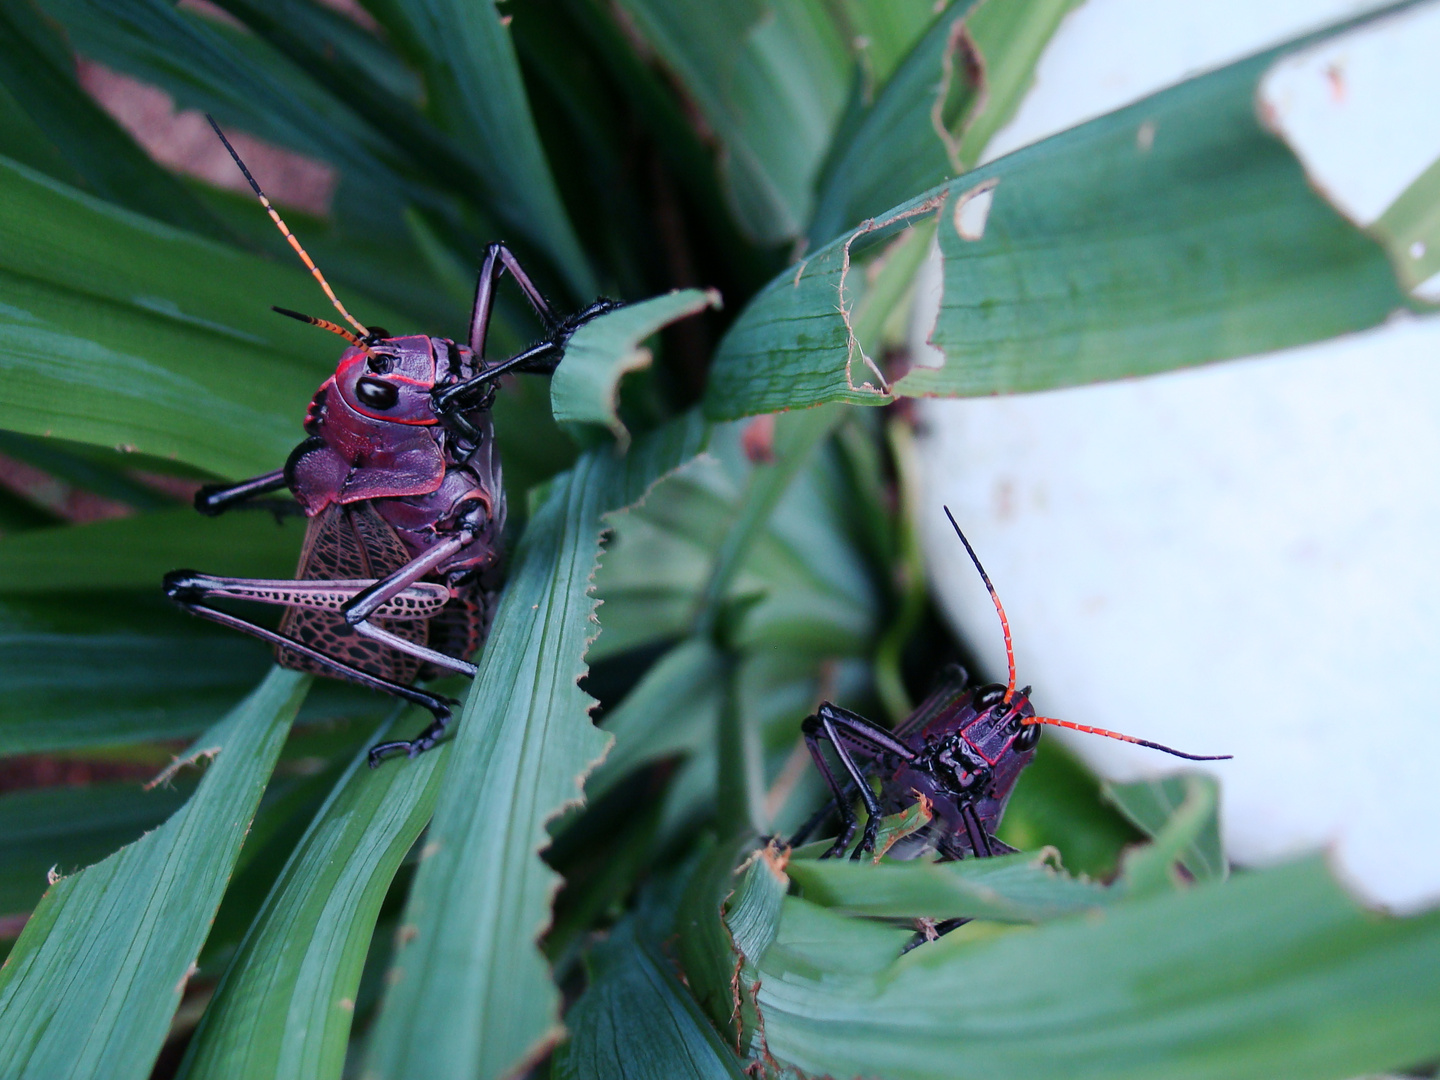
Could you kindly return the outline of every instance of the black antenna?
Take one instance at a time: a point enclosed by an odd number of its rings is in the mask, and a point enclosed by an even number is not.
[[[322,273],[274,208],[236,151],[225,136],[212,116],[206,113],[206,119],[239,168],[270,217],[285,238],[317,281],[338,312],[367,340],[372,336],[371,331],[352,316],[337,297]]]
[[[997,593],[973,548],[956,521],[947,505],[943,510],[980,575],[996,609],[1002,626],[1007,657],[1008,675],[1007,689],[1003,699],[1008,705],[1013,698],[1016,682],[1016,672],[1011,635],[1007,617]]]

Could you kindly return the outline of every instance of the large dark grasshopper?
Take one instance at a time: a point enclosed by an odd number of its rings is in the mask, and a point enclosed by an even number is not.
[[[931,851],[943,860],[991,856],[1015,851],[994,836],[1018,778],[1034,757],[1043,725],[1063,727],[1137,744],[1190,760],[1226,760],[1230,755],[1193,755],[1136,737],[1037,715],[1030,700],[1031,687],[1016,690],[1016,672],[1009,623],[996,591],[968,540],[946,507],[945,512],[980,575],[998,613],[1004,637],[1008,669],[1008,683],[971,687],[963,667],[951,666],[940,685],[912,715],[892,730],[826,701],[801,726],[811,756],[834,796],[790,841],[799,844],[837,810],[843,824],[838,837],[823,857],[839,856],[848,849],[859,823],[852,804],[857,793],[868,814],[863,835],[850,858],[857,860],[874,849],[881,816],[902,810],[923,796],[934,810],[930,823],[898,841],[887,853],[893,858],[912,858]],[[822,743],[832,750],[841,767],[838,775],[826,758]]]
[[[165,593],[192,614],[270,641],[281,666],[359,683],[426,707],[434,720],[415,740],[382,743],[371,750],[372,766],[391,751],[416,755],[436,745],[455,702],[410,684],[446,672],[476,673],[468,659],[487,633],[497,583],[506,507],[490,414],[499,376],[512,372],[553,373],[573,332],[586,321],[619,305],[602,298],[569,318],[559,319],[509,250],[502,243],[488,246],[479,276],[466,344],[423,335],[393,337],[352,317],[268,200],[214,120],[210,122],[270,216],[350,327],[277,308],[279,312],[337,334],[349,342],[333,375],[324,381],[310,403],[303,423],[306,436],[281,468],[236,484],[207,486],[196,494],[195,508],[210,516],[286,488],[309,519],[295,580],[265,580],[218,577],[182,569],[166,575]],[[483,356],[496,285],[508,270],[546,327],[543,339],[516,355],[494,363]],[[215,598],[252,601],[286,608],[277,632],[209,605]]]

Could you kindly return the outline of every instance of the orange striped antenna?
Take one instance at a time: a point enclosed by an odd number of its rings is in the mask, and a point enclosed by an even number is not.
[[[338,298],[319,269],[274,208],[236,151],[225,136],[212,116],[207,113],[206,118],[253,190],[270,217],[292,248],[320,285],[332,304],[348,323],[357,330],[362,337],[367,338],[371,336],[370,330],[353,317]],[[317,320],[315,325],[324,325]]]
[[[1016,672],[1011,635],[1007,617],[997,593],[992,584],[977,555],[947,506],[943,508],[946,515],[981,577],[998,613],[1002,628],[1007,658],[1008,672],[1008,682],[1003,700],[1008,705],[1013,698],[1016,682]]]
[[[272,306],[272,310],[280,314],[317,327],[342,337],[355,346],[364,347],[362,340],[353,333],[336,323],[277,306]]]
[[[1197,761],[1222,760],[1230,760],[1233,755],[1198,755],[1182,752],[1157,743],[1132,736],[1048,717],[1035,716],[1022,718],[1021,725],[1050,725],[1102,736],[1155,749],[1180,758]]]

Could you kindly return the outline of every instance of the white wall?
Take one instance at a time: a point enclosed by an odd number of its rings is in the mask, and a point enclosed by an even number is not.
[[[1330,343],[1141,380],[1017,397],[922,403],[927,484],[922,505],[927,552],[940,601],[995,675],[1005,662],[993,609],[939,508],[948,502],[978,550],[1009,612],[1022,683],[1034,682],[1037,707],[1049,715],[1123,731],[1201,753],[1232,752],[1236,760],[1212,766],[1224,786],[1223,825],[1233,859],[1258,864],[1328,844],[1343,875],[1373,900],[1404,910],[1440,900],[1440,394],[1440,318],[1410,319]],[[1173,0],[1090,0],[1067,19],[1040,63],[1037,85],[991,148],[994,156],[1144,96],[1177,80],[1372,5],[1336,0],[1229,0],[1201,5]],[[1440,111],[1427,87],[1415,125],[1392,125],[1363,155],[1324,153],[1338,123],[1308,122],[1316,167],[1353,173],[1325,179],[1360,193],[1410,182],[1417,153],[1406,141]],[[1183,766],[1176,759],[1121,743],[1076,734],[1066,740],[1103,775],[1124,779]]]

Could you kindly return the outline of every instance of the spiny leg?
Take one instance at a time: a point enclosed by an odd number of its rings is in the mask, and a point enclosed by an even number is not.
[[[219,598],[317,610],[342,612],[346,604],[383,579],[259,579],[216,576],[189,570],[175,570],[165,577],[165,586],[188,595],[211,600]],[[377,617],[396,620],[419,620],[431,618],[440,612],[451,599],[451,590],[442,584],[417,581],[398,593],[374,613]]]
[[[915,760],[915,752],[887,729],[852,711],[824,701],[817,710],[817,718],[836,727],[851,741],[874,751],[891,754],[900,760],[908,762]]]
[[[820,723],[816,717],[810,717],[803,723],[802,732],[808,750],[821,776],[834,795],[833,802],[842,819],[841,831],[831,848],[821,855],[821,859],[839,856],[846,850],[858,824],[856,817],[841,783],[835,776],[819,744]]]
[[[858,861],[865,853],[873,851],[877,838],[882,813],[879,801],[858,766],[843,745],[835,723],[821,708],[820,718],[836,754],[856,785],[867,812],[867,817],[861,842],[851,854],[851,861]]]
[[[821,858],[836,857],[846,849],[857,826],[857,819],[844,794],[844,786],[839,783],[823,757],[818,738],[823,733],[858,791],[866,807],[867,819],[862,841],[851,857],[858,860],[865,851],[873,850],[881,815],[879,802],[853,758],[843,744],[835,723],[823,705],[816,716],[808,719],[801,728],[813,758],[835,795],[843,820],[842,832],[833,846]]]
[[[915,752],[886,729],[855,713],[827,702],[817,709],[817,718],[824,726],[843,764],[857,783],[869,815],[861,842],[851,856],[855,861],[873,850],[877,839],[881,816],[879,804],[868,784],[864,783],[857,767],[841,744],[841,738],[881,754],[887,754],[901,761],[914,761]]]
[[[475,534],[470,528],[464,528],[461,533],[427,551],[368,588],[344,605],[342,611],[347,622],[360,634],[438,666],[473,677],[479,671],[475,665],[403,639],[369,622],[371,617],[417,582],[422,577],[457,555],[474,542]]]
[[[962,809],[962,814],[967,818],[967,832],[971,832],[972,842],[972,851],[976,857],[988,858],[993,857],[994,853],[988,832],[979,817],[972,803],[967,803]]]
[[[209,607],[177,590],[169,593],[171,599],[190,613],[207,620],[249,634],[273,645],[281,646],[309,659],[342,677],[422,706],[432,713],[434,721],[414,743],[388,743],[372,748],[369,759],[373,768],[386,751],[404,746],[412,756],[432,746],[450,717],[450,700],[370,673],[337,659],[293,638],[217,609]]]
[[[477,358],[482,358],[488,333],[488,325],[493,309],[496,285],[504,272],[508,270],[546,326],[547,331],[556,325],[556,320],[548,303],[520,265],[511,251],[503,243],[491,243],[487,248],[478,279],[473,305],[469,335],[469,346]]]
[[[411,757],[435,746],[451,714],[447,702],[437,696],[371,674],[284,635],[200,603],[211,594],[270,603],[286,603],[284,582],[262,582],[260,590],[244,579],[218,579],[179,570],[166,576],[166,595],[197,616],[249,633],[273,644],[282,645],[343,676],[428,707],[436,719],[414,740],[382,743],[371,749],[370,762],[373,767],[389,753],[403,749]],[[437,546],[355,594],[339,607],[347,622],[361,635],[377,639],[390,647],[432,663],[473,676],[477,669],[471,664],[398,637],[367,621],[410,591],[418,602],[435,601],[434,591],[445,587],[417,580],[460,552],[474,540],[474,532],[467,527],[458,535]],[[336,597],[310,587],[330,583],[292,582],[293,591],[310,606],[332,608]]]

